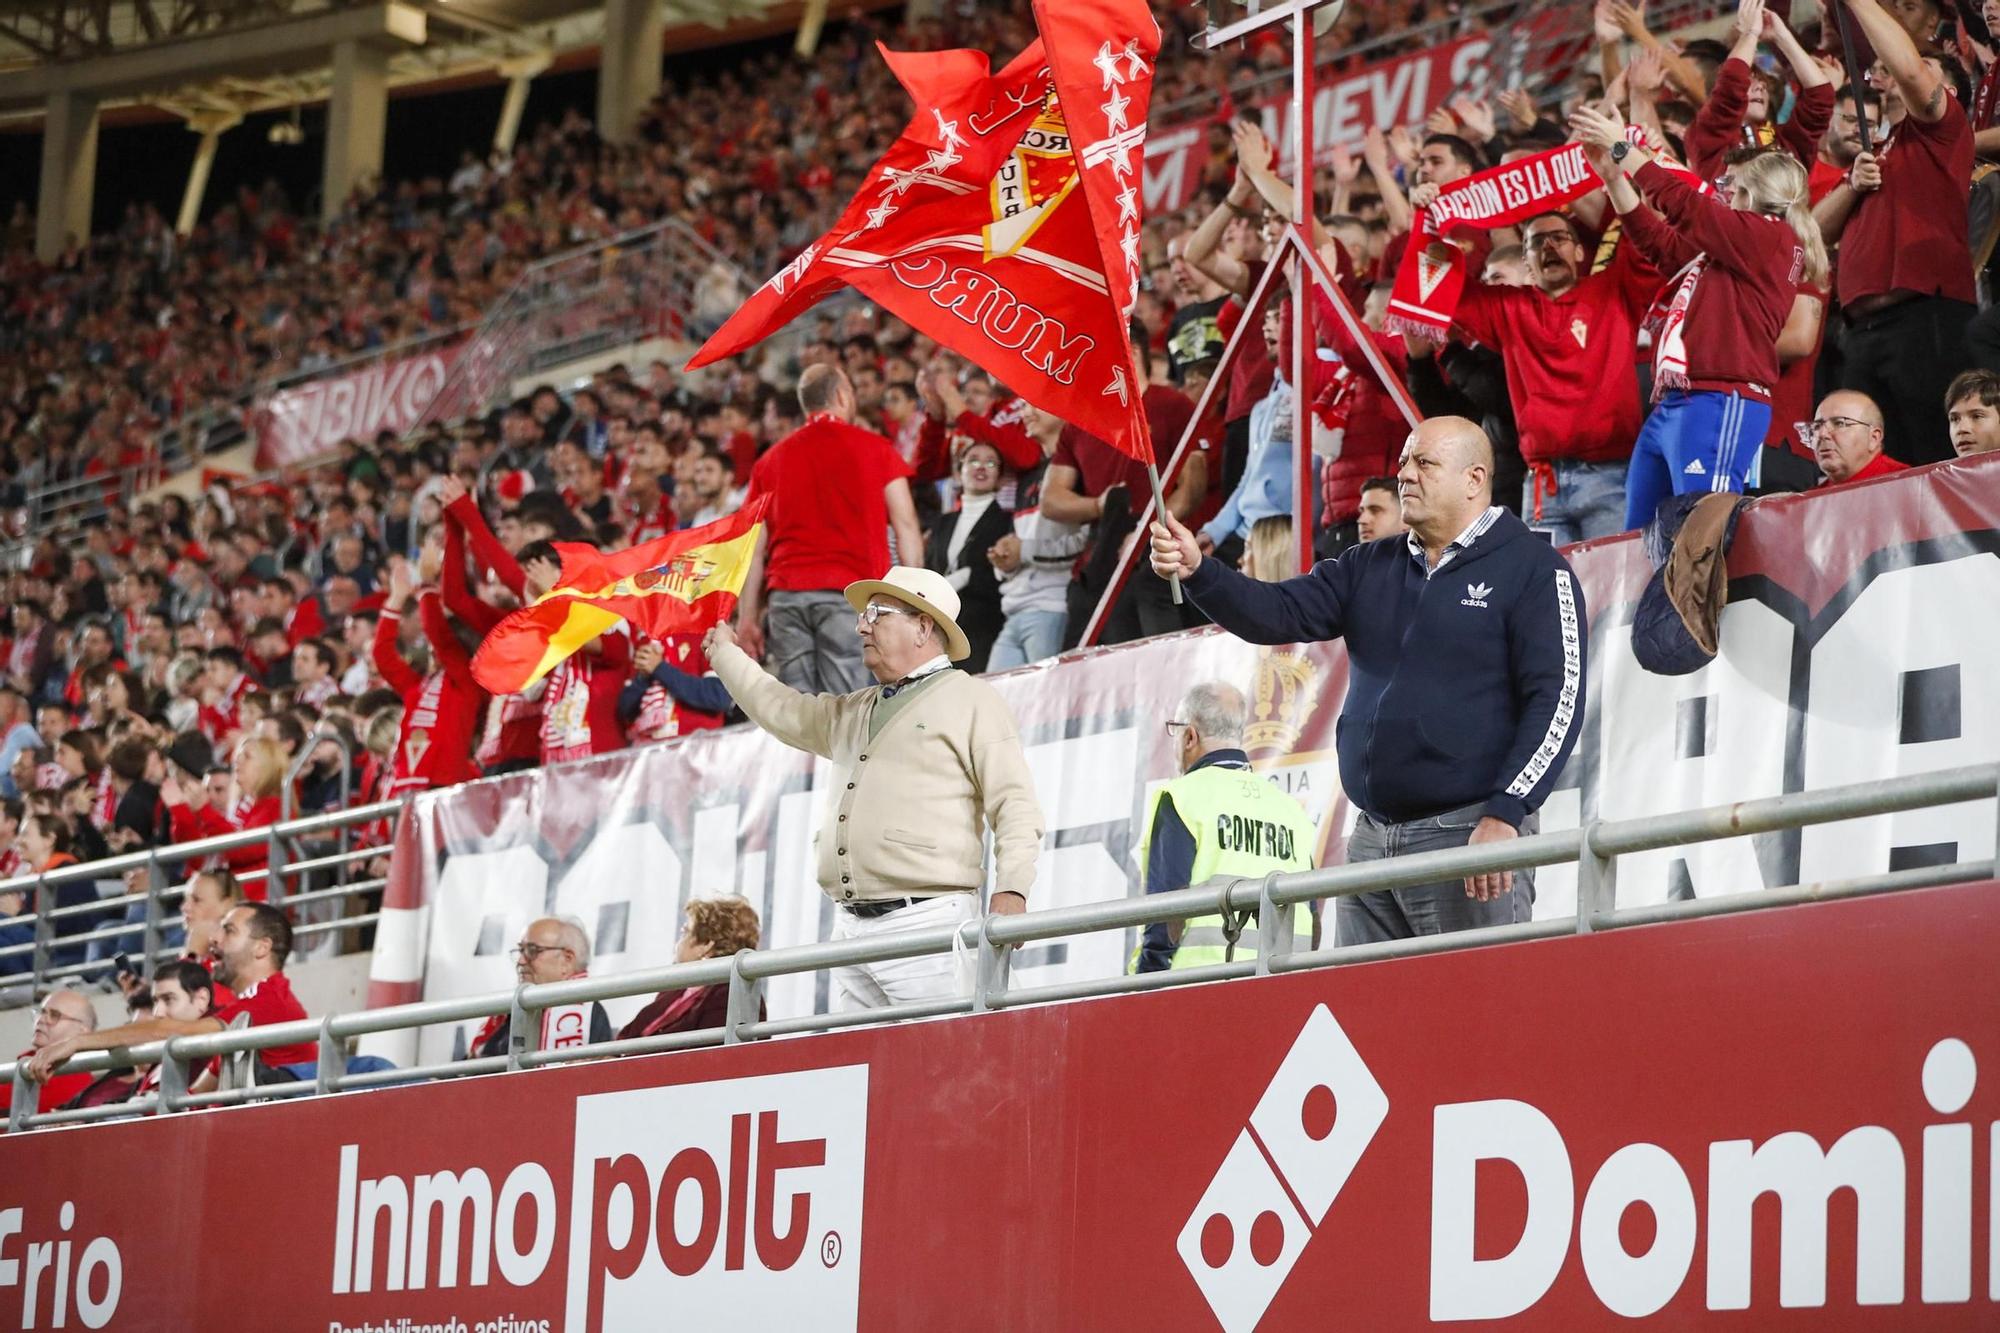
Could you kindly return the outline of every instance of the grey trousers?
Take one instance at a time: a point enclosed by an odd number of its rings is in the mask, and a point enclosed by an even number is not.
[[[774,591],[770,594],[766,624],[766,654],[768,667],[781,682],[802,692],[846,694],[871,684],[871,677],[863,663],[861,644],[855,629],[857,615],[839,591]]]
[[[1516,870],[1509,891],[1496,899],[1482,902],[1467,895],[1462,879],[1342,897],[1336,900],[1336,943],[1341,946],[1417,937],[1530,920],[1534,895],[1532,870]],[[1402,823],[1388,823],[1361,812],[1346,849],[1349,864],[1466,845],[1481,817],[1479,806],[1469,806]],[[1538,817],[1530,815],[1519,831],[1525,836],[1538,831]]]

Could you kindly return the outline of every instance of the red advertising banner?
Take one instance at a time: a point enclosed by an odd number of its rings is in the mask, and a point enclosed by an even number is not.
[[[1633,537],[1571,548],[1591,622],[1586,718],[1573,758],[1540,816],[1548,831],[2000,758],[2000,707],[1980,682],[2000,679],[2000,618],[1963,609],[2000,606],[2000,455],[1930,467],[1829,493],[1755,501],[1739,525],[1718,660],[1688,677],[1647,673],[1631,653],[1630,618],[1650,569]],[[515,984],[507,949],[528,921],[549,911],[576,915],[592,930],[598,974],[668,963],[688,898],[740,891],[760,910],[767,948],[827,939],[833,910],[815,882],[812,843],[829,768],[747,726],[425,795],[402,828],[372,965],[371,1005],[496,993]],[[1253,707],[1247,745],[1257,768],[1300,799],[1319,826],[1318,863],[1338,863],[1355,814],[1341,794],[1333,743],[1348,667],[1339,643],[1257,649],[1212,629],[1081,654],[992,678],[1016,716],[1048,828],[1030,906],[1049,907],[1119,898],[1143,890],[1135,853],[1140,815],[1152,787],[1175,775],[1172,742],[1161,724],[1193,683],[1223,678],[1244,687]],[[1628,855],[1618,865],[1619,904],[1640,906],[1994,855],[1991,803],[1972,803]],[[1128,966],[1137,933],[1051,942],[1018,955],[1013,974],[1023,987],[1116,975]],[[405,1065],[452,1058],[474,1025],[371,1039],[365,1049]],[[774,1017],[826,1010],[825,986],[810,977],[779,980],[767,998]],[[1574,867],[1537,872],[1535,918],[1574,915]],[[622,1023],[641,1003],[609,1006]]]
[[[1510,86],[1533,89],[1567,80],[1571,65],[1589,46],[1589,27],[1562,6],[1537,10],[1520,20],[1495,29],[1450,40],[1348,72],[1320,70],[1313,111],[1315,159],[1323,161],[1336,145],[1356,151],[1369,127],[1415,126],[1453,95],[1485,99]],[[1144,154],[1143,199],[1149,217],[1187,205],[1199,191],[1208,157],[1211,121],[1158,125],[1150,132]],[[1280,167],[1289,172],[1294,146],[1288,94],[1259,103],[1265,130],[1280,151]]]
[[[372,440],[379,431],[406,432],[422,420],[425,409],[445,383],[463,345],[455,343],[395,359],[380,360],[352,373],[315,380],[275,394],[257,410],[258,467],[268,469],[300,464],[336,451],[345,440]]]
[[[15,1328],[324,1330],[328,1333],[595,1333],[599,1330],[1175,1330],[1404,1329],[1475,1321],[1568,1333],[1638,1320],[1642,1327],[1938,1331],[1992,1329],[2000,1319],[2000,1015],[1991,968],[2000,951],[2000,884],[1984,883],[931,1022],[81,1129],[26,1133],[0,1141],[0,1321]]]

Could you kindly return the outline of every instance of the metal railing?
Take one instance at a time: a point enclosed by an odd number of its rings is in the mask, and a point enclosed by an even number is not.
[[[0,893],[24,893],[33,910],[0,920],[9,929],[31,928],[31,941],[0,945],[0,1008],[31,1002],[55,983],[109,975],[119,942],[138,945],[122,950],[139,966],[178,956],[180,946],[170,940],[179,922],[172,905],[186,894],[185,882],[175,882],[214,856],[255,846],[264,852],[266,866],[236,876],[242,885],[265,885],[267,900],[292,908],[378,894],[385,880],[354,875],[352,868],[389,851],[386,846],[349,847],[351,830],[360,825],[396,817],[408,802],[404,798],[86,862],[0,882]],[[314,912],[295,928],[295,936],[307,938],[373,924],[380,915],[364,905],[360,912]],[[85,885],[92,894],[87,901],[58,905],[65,885]],[[97,896],[97,885],[123,879],[129,891],[115,896]],[[109,923],[70,932],[65,925],[110,918]]]
[[[64,1069],[86,1073],[158,1063],[160,1092],[113,1105],[36,1114],[21,1060],[0,1066],[0,1078],[13,1080],[11,1129],[22,1129],[306,1095],[831,1030],[881,1022],[976,1012],[1629,927],[1985,879],[1995,876],[1993,858],[1623,909],[1616,907],[1616,859],[1625,854],[2000,796],[2000,764],[1986,764],[1621,821],[1593,821],[1580,828],[1382,860],[1258,878],[1226,878],[1183,890],[1011,915],[987,915],[962,924],[761,951],[600,977],[518,987],[510,993],[405,1005],[252,1029],[178,1037],[125,1050],[75,1056]],[[1489,873],[1572,863],[1578,867],[1578,905],[1575,917],[1526,922],[1391,942],[1286,950],[1287,929],[1295,904]],[[1011,947],[1222,912],[1255,913],[1258,948],[1256,957],[1174,971],[1010,989],[1007,962]],[[883,1008],[777,1019],[759,1019],[762,983],[774,978],[860,964],[947,954],[967,950],[975,963],[970,995]],[[632,997],[676,987],[727,985],[726,1020],[721,1028],[549,1050],[538,1049],[539,1015],[550,1007]],[[355,1037],[504,1015],[511,1019],[507,1054],[404,1069],[346,1073],[345,1044]],[[306,1042],[316,1043],[318,1058],[312,1079],[261,1085],[228,1079],[215,1092],[188,1092],[189,1063]]]
[[[696,330],[699,295],[704,281],[719,273],[747,295],[756,286],[725,256],[684,223],[671,219],[545,259],[529,266],[484,317],[410,435],[435,422],[478,416],[496,405],[518,378],[653,337],[686,335]]]

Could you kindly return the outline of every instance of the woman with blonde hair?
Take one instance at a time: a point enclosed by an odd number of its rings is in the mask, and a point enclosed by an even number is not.
[[[1704,194],[1694,177],[1654,161],[1649,153],[1627,141],[1624,124],[1614,107],[1585,105],[1570,120],[1603,181],[1627,237],[1669,278],[1670,303],[1654,339],[1654,407],[1634,448],[1627,481],[1627,527],[1643,527],[1669,493],[1742,491],[1770,425],[1772,393],[1781,373],[1778,343],[1801,281],[1823,283],[1828,268],[1825,245],[1810,210],[1805,169],[1786,152],[1765,152],[1737,165],[1726,182],[1727,198]]]
[[[1248,533],[1240,563],[1242,572],[1252,578],[1267,582],[1280,582],[1296,575],[1297,550],[1293,540],[1293,521],[1288,515],[1271,515],[1254,520]]]
[[[686,910],[686,924],[676,947],[674,962],[685,963],[701,959],[730,957],[741,951],[758,947],[762,929],[755,909],[739,895],[691,899]],[[720,1028],[726,1022],[728,985],[719,984],[662,991],[617,1033],[619,1040]],[[764,1015],[760,1004],[759,1019]]]
[[[203,783],[182,784],[171,775],[161,787],[161,799],[167,806],[175,843],[216,836],[277,824],[281,813],[280,796],[286,765],[279,743],[266,737],[250,736],[237,743],[231,763],[232,781],[228,810],[217,810]],[[267,845],[259,842],[214,855],[208,860],[229,870],[241,880],[267,867]],[[267,899],[267,880],[261,876],[243,883],[246,897],[257,902]]]

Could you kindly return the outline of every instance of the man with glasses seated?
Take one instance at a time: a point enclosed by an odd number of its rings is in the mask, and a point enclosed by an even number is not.
[[[971,647],[957,621],[961,599],[944,576],[929,570],[896,565],[883,578],[860,580],[846,587],[865,666],[879,684],[849,693],[802,694],[761,671],[725,623],[710,631],[704,646],[712,667],[747,716],[777,739],[832,761],[831,797],[823,806],[816,846],[817,882],[835,905],[834,940],[965,923],[979,912],[979,894],[986,881],[984,833],[991,829],[995,864],[990,910],[1018,914],[1033,880],[1045,828],[1014,719],[994,687],[951,665],[968,657]],[[969,992],[969,950],[835,968],[838,1008],[850,1010],[942,999]]]
[[[45,997],[36,1014],[30,1047],[17,1058],[28,1058],[70,1038],[80,1038],[97,1031],[98,1019],[90,999],[81,991],[66,988],[55,990]],[[73,1072],[46,1078],[34,1110],[40,1112],[52,1111],[74,1098],[91,1084],[95,1076],[88,1072]],[[0,1116],[4,1116],[11,1105],[13,1084],[0,1082]]]
[[[512,952],[517,977],[523,984],[545,984],[586,977],[591,953],[590,939],[581,922],[571,917],[546,917],[530,922]],[[600,1002],[562,1005],[542,1011],[540,1050],[599,1044],[610,1040],[613,1028]],[[511,1016],[505,1012],[488,1018],[473,1037],[465,1059],[507,1055],[511,1038]]]
[[[1904,471],[1908,466],[1885,453],[1884,418],[1878,405],[1864,393],[1842,390],[1828,395],[1820,404],[1813,421],[1798,424],[1798,431],[1811,450],[1823,476],[1817,485],[1824,488]]]

